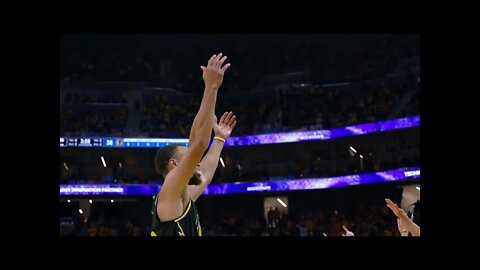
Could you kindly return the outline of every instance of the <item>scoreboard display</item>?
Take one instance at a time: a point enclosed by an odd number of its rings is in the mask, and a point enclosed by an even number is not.
[[[101,138],[60,138],[60,147],[102,147],[103,145],[103,139]]]
[[[184,139],[152,138],[118,138],[120,137],[113,138],[109,137],[83,138],[70,138],[60,137],[60,147],[93,147],[132,148],[157,148],[165,146],[171,144],[178,144],[188,146],[189,139]]]

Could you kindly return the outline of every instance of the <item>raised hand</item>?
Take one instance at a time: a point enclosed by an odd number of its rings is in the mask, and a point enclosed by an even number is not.
[[[342,227],[345,232],[346,233],[341,235],[343,236],[350,237],[354,236],[354,233],[350,231],[344,226],[342,226]]]
[[[215,55],[217,54],[212,55],[208,62],[207,67],[201,66],[202,71],[203,69],[203,78],[206,88],[210,88],[216,90],[218,90],[222,83],[224,74],[230,65],[230,62],[223,66],[223,64],[227,58],[227,56],[222,57],[222,53]]]
[[[214,116],[214,120],[213,129],[215,133],[215,136],[222,137],[220,138],[226,139],[230,136],[237,122],[236,120],[236,116],[231,112],[225,112],[217,123],[217,118],[218,117]]]
[[[413,222],[413,216],[412,214],[412,218],[409,218],[403,209],[400,208],[394,203],[389,199],[385,199],[388,208],[396,215],[397,219],[397,225],[401,235],[406,237],[405,232],[408,236],[409,231],[413,236],[420,236],[420,227]]]
[[[398,217],[396,218],[404,219],[408,219],[408,217],[404,210],[400,208],[394,203],[389,199],[386,199],[387,207]]]

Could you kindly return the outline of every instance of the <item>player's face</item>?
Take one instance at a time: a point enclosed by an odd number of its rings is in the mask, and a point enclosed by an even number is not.
[[[200,185],[202,182],[201,176],[199,172],[198,172],[200,169],[200,164],[198,164],[197,169],[192,176],[189,182],[189,185]],[[178,146],[177,149],[177,154],[178,162],[181,162],[182,159],[186,152],[187,152],[188,148],[184,146]]]

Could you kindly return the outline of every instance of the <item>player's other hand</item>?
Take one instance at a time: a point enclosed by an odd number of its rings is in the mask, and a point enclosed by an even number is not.
[[[220,138],[226,139],[230,136],[237,122],[236,120],[236,116],[231,112],[225,112],[217,123],[217,118],[214,114],[213,125],[213,129],[215,133],[215,136],[222,137]]]

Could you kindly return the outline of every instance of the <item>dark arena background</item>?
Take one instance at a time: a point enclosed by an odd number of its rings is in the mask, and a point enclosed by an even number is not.
[[[225,143],[218,166],[212,181],[197,202],[203,236],[346,236],[345,226],[355,237],[370,236],[400,236],[396,215],[386,206],[386,197],[399,205],[420,227],[420,37],[416,34],[211,34],[159,34],[153,35],[61,35],[60,131],[60,236],[150,236],[153,197],[159,190],[164,180],[155,172],[154,159],[157,148],[170,144],[188,145],[190,128],[201,102],[204,86],[200,66],[205,65],[212,54],[222,52],[232,65],[226,72],[218,94],[215,112],[218,118],[226,111],[233,111],[237,117],[237,125]]]

